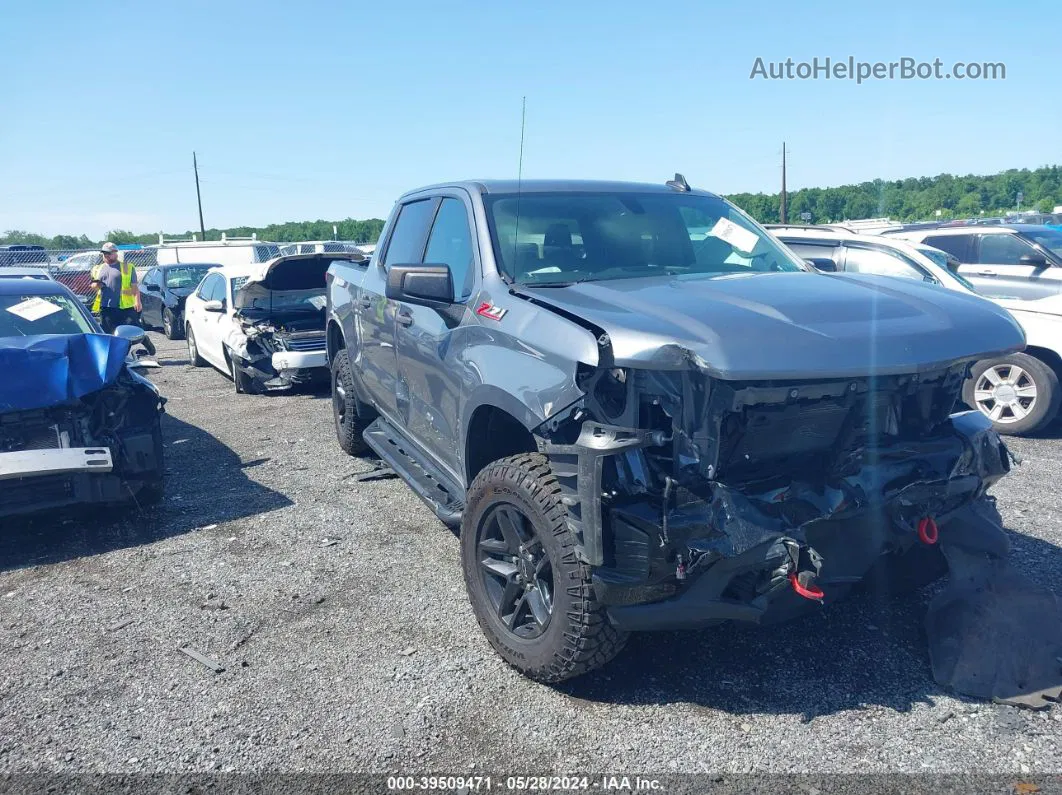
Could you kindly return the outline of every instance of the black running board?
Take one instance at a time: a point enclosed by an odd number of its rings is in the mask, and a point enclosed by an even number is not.
[[[391,424],[379,417],[365,430],[363,436],[366,442],[413,490],[434,512],[439,519],[450,528],[455,529],[460,526],[464,506],[463,491],[441,470],[426,460],[413,447]]]

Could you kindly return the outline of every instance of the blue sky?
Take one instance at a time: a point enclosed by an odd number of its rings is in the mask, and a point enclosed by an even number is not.
[[[528,97],[524,176],[632,179],[659,182],[681,170],[692,183],[720,192],[777,191],[782,140],[788,142],[790,187],[837,185],[871,179],[956,173],[983,173],[1062,162],[1062,105],[1058,100],[1060,62],[1055,35],[1059,16],[1053,4],[1034,0],[1013,6],[965,2],[790,2],[773,12],[771,3],[538,1],[530,2],[285,2],[232,0],[160,2],[6,0],[0,37],[0,91],[5,109],[0,131],[0,228],[100,236],[111,228],[180,231],[198,226],[190,152],[198,152],[206,226],[260,225],[291,220],[384,217],[399,192],[445,179],[516,176],[522,95]],[[770,61],[848,58],[865,61],[1002,61],[1008,68],[1004,81],[750,81],[756,57]]]

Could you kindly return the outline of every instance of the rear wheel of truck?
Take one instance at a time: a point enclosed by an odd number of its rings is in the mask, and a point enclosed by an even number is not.
[[[347,349],[340,349],[335,354],[331,368],[331,388],[333,411],[337,439],[341,448],[348,454],[354,456],[362,455],[369,449],[363,438],[363,432],[375,418],[373,409],[357,399]]]
[[[478,474],[469,490],[461,527],[462,564],[469,598],[478,623],[493,647],[509,664],[531,679],[547,683],[562,682],[603,666],[620,652],[628,636],[610,625],[603,606],[597,602],[591,582],[591,568],[576,555],[576,537],[567,524],[567,511],[561,501],[561,491],[545,457],[539,454],[522,454],[494,461]]]
[[[199,355],[193,331],[189,325],[186,330],[186,342],[188,353],[189,362],[192,367],[203,367],[206,363],[204,359]]]
[[[1015,435],[1034,433],[1052,421],[1058,414],[1062,393],[1059,388],[1058,377],[1049,365],[1025,353],[1016,353],[1009,356],[984,360],[976,363],[963,388],[963,401],[968,405],[979,410],[991,420],[999,433]]]

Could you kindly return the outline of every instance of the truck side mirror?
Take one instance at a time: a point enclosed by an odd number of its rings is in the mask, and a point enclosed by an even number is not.
[[[431,307],[449,306],[454,303],[454,291],[452,275],[449,265],[444,264],[398,264],[388,266],[385,294],[388,299]]]

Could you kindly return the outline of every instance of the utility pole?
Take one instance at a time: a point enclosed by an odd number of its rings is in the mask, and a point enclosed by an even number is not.
[[[200,189],[197,165],[196,155],[193,150],[193,165],[195,176],[198,208],[200,227],[203,241],[206,240],[202,209]]]
[[[782,181],[781,190],[780,213],[780,220],[782,224],[788,223],[787,212],[787,199],[786,176],[786,149],[785,142],[783,142],[782,157]]]

